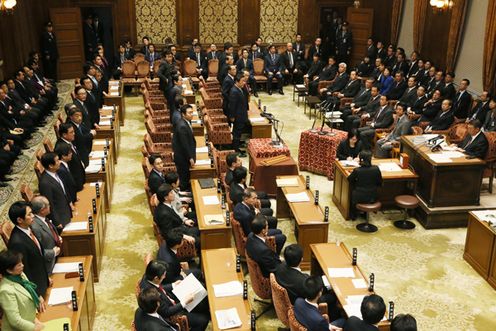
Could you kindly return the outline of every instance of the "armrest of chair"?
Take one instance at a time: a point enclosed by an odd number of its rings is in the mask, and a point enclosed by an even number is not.
[[[353,98],[349,97],[344,97],[340,99],[340,107],[345,107],[343,106],[348,105],[352,103]]]
[[[322,88],[326,88],[333,82],[331,81],[323,80],[325,81],[319,81],[318,86],[318,90],[319,92]]]
[[[322,315],[327,315],[328,313],[328,307],[327,303],[319,303],[318,307],[319,311]]]

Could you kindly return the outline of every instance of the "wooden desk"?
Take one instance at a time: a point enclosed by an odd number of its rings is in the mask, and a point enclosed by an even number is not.
[[[187,77],[184,77],[183,80],[183,89],[182,94],[183,98],[185,98],[187,103],[190,104],[195,104],[195,100],[196,98],[194,93],[193,88],[191,85],[191,83]]]
[[[418,176],[409,169],[403,169],[400,171],[381,171],[383,179],[383,185],[378,190],[378,199],[383,205],[383,207],[395,206],[394,198],[399,195],[406,194],[414,194]],[[344,167],[341,162],[335,161],[335,171],[333,185],[333,191],[332,200],[339,210],[345,219],[349,219],[351,203],[351,195],[352,189],[348,181],[348,177],[354,168],[352,167]],[[389,163],[393,162],[398,163],[398,159],[373,159],[372,162],[375,165],[379,165],[382,163]]]
[[[352,256],[346,247],[342,242],[338,245],[335,243],[325,243],[321,244],[312,244],[311,247],[312,258],[311,265],[311,275],[321,275],[325,274],[338,299],[340,305],[344,307],[347,303],[346,298],[353,295],[365,295],[373,294],[367,290],[369,289],[356,289],[352,282],[352,279],[363,279],[368,286],[369,277],[365,275],[361,269],[357,266],[352,266]],[[331,278],[328,272],[328,268],[353,268],[355,276],[354,278]],[[379,323],[379,330],[384,331],[389,330],[390,326],[390,321],[384,320]]]
[[[311,256],[310,249],[310,245],[316,243],[326,243],[328,239],[328,229],[329,223],[324,221],[324,213],[320,205],[315,205],[314,200],[314,193],[310,190],[306,190],[305,179],[301,176],[278,176],[277,179],[294,178],[298,179],[298,186],[277,187],[277,209],[276,213],[278,218],[287,218],[291,216],[295,218],[295,236],[299,245],[303,247],[303,259],[301,263],[301,268],[307,271],[310,267]],[[288,202],[286,196],[287,194],[303,192],[305,190],[311,201],[294,203]]]
[[[78,306],[78,311],[73,311],[71,304],[64,304],[53,306],[48,306],[46,311],[38,315],[40,322],[47,322],[54,319],[67,318],[71,321],[71,330],[76,331],[86,331],[92,330],[96,307],[94,289],[92,264],[93,256],[73,256],[71,257],[59,257],[57,263],[67,263],[82,262],[84,270],[84,281],[80,281],[79,277],[65,279],[65,274],[53,274],[53,287],[48,288],[45,301],[47,302],[52,288],[73,287],[77,294]]]
[[[429,147],[424,144],[420,144],[413,142],[421,136],[401,136],[401,143],[402,151],[409,155],[410,163],[414,170],[419,176],[419,180],[417,190],[418,195],[426,202],[429,207],[442,207],[457,206],[478,205],[480,198],[480,190],[482,182],[482,175],[485,165],[485,161],[478,159],[467,159],[466,157],[452,158],[452,162],[437,162],[432,160],[429,156],[431,152]]]
[[[238,281],[243,283],[243,274],[240,272],[236,272],[236,253],[234,248],[224,248],[222,249],[214,249],[202,250],[202,266],[205,277],[208,298],[212,321],[211,325],[213,330],[219,330],[215,312],[217,310],[236,308],[239,316],[243,326],[229,330],[250,330],[250,318],[251,308],[249,300],[244,300],[242,296],[215,298],[213,285],[234,281]]]
[[[120,125],[115,124],[119,122],[118,111],[113,112],[113,106],[104,106],[100,111],[101,120],[100,121],[100,129],[96,130],[96,134],[95,139],[112,139],[115,143],[111,146],[115,156],[114,161],[116,164],[120,145]],[[105,124],[111,120],[115,123],[112,128],[110,124]]]
[[[463,257],[483,278],[487,280],[492,287],[496,289],[496,231],[490,227],[488,223],[480,219],[473,212],[469,212],[468,221],[466,241]],[[494,210],[494,215],[496,215],[496,210]]]
[[[271,197],[275,197],[277,193],[276,176],[285,176],[298,175],[298,167],[295,160],[290,156],[288,159],[269,166],[263,165],[264,158],[250,158],[250,173],[252,174],[250,178],[250,185],[255,187],[257,191],[262,191],[267,193]]]
[[[216,177],[215,169],[212,162],[208,165],[196,165],[192,168],[190,168],[190,173],[191,179],[206,178],[212,178]],[[195,136],[196,144],[197,148],[204,147],[206,146],[205,137],[203,136]],[[208,152],[196,152],[196,161],[203,160],[209,160]]]
[[[228,207],[226,201],[226,209],[222,209],[220,203],[216,205],[205,205],[203,199],[204,196],[217,196],[220,202],[221,200],[221,194],[218,194],[216,187],[207,189],[202,189],[198,180],[192,178],[191,183],[192,191],[200,233],[201,249],[210,249],[231,247],[231,226],[227,226],[225,223],[225,215]],[[223,216],[224,223],[217,225],[208,225],[204,220],[205,215],[219,215],[219,214]]]
[[[268,119],[264,118],[264,120],[259,122],[260,121],[254,121],[255,118],[261,118],[261,109],[259,109],[257,104],[254,100],[249,103],[248,118],[250,122],[252,130],[251,133],[251,138],[272,138],[272,125]]]
[[[96,182],[97,181],[104,182],[107,186],[105,194],[105,198],[106,212],[110,212],[110,203],[113,191],[114,176],[115,166],[113,150],[112,146],[113,142],[112,140],[109,140],[109,148],[107,153],[107,157],[105,163],[105,172],[102,168],[98,173],[86,173],[86,183]],[[92,149],[92,153],[90,153],[90,160],[97,160],[94,162],[101,162],[101,160],[106,143],[106,140],[94,140]]]
[[[194,136],[203,136],[205,135],[205,131],[203,123],[199,116],[198,111],[197,105],[193,103],[192,105],[194,110],[192,122],[191,125],[192,123],[193,132]]]
[[[119,122],[121,126],[124,125],[125,112],[124,89],[124,84],[117,80],[110,80],[109,83],[109,91],[108,95],[104,97],[104,105],[111,106],[116,105],[119,113]],[[117,86],[117,94],[112,90],[112,86]]]
[[[107,188],[103,182],[100,188],[101,192],[100,198],[96,198],[96,194],[95,187],[90,184],[85,184],[85,188],[78,194],[79,200],[75,205],[76,209],[70,222],[79,222],[88,221],[88,215],[92,215],[94,227],[94,232],[89,232],[89,228],[83,231],[63,231],[61,235],[63,239],[62,251],[64,256],[69,256],[92,255],[93,273],[94,281],[98,282],[102,261],[106,228],[106,223],[105,204],[104,199],[101,198],[104,190]],[[92,201],[93,197],[96,199],[97,213],[93,214]]]

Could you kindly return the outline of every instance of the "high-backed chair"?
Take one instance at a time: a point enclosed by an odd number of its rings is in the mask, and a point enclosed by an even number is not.
[[[139,53],[136,53],[133,59],[133,60],[136,64],[145,60],[145,55],[143,53],[137,52]]]
[[[36,161],[34,165],[34,170],[38,180],[39,181],[42,174],[44,170],[44,169],[40,161]]]
[[[14,227],[14,224],[9,220],[5,221],[0,225],[0,234],[5,244],[5,246],[8,246],[8,241],[9,243],[10,236]]]
[[[198,85],[199,84],[199,80],[197,70],[196,72],[197,65],[196,61],[189,59],[188,59],[184,61],[184,71],[183,75],[186,77],[190,77],[193,83],[194,84]]]
[[[231,213],[231,222],[232,230],[236,247],[237,252],[240,257],[245,258],[246,237],[244,234],[241,224],[235,219],[234,218],[233,213]],[[228,196],[227,193],[226,196]]]
[[[489,185],[488,190],[492,195],[493,187],[493,182],[495,174],[496,164],[496,132],[484,132],[485,135],[488,141],[488,148],[485,159],[486,165],[483,174],[483,178],[489,178]]]
[[[288,317],[288,322],[290,330],[291,331],[307,331],[309,330],[305,327],[300,323],[299,323],[294,314],[294,311],[292,307],[287,311]]]
[[[26,202],[30,202],[33,198],[34,196],[34,194],[28,184],[22,183],[20,189],[21,196]]]
[[[255,301],[266,304],[268,306],[255,318],[258,318],[270,310],[273,306],[271,302],[263,301],[264,300],[271,300],[271,289],[270,282],[269,278],[264,277],[259,266],[258,266],[257,262],[250,258],[245,249],[245,256],[247,264],[253,290],[258,297],[262,299],[262,300],[254,298]]]
[[[136,83],[136,62],[127,60],[122,63],[121,68],[122,69],[121,80],[124,84],[129,83],[133,84]]]
[[[137,73],[137,81],[141,83],[145,81],[148,76],[149,78],[150,74],[150,63],[147,61],[143,60],[143,61],[138,62],[136,67]]]
[[[51,141],[47,138],[46,137],[43,141],[43,145],[45,149],[46,152],[53,152],[54,148],[54,147]]]
[[[270,281],[272,298],[273,303],[275,308],[276,314],[279,319],[285,326],[289,327],[288,312],[292,307],[291,301],[290,301],[287,290],[278,283],[273,273],[271,273],[269,277]]]
[[[219,69],[219,60],[217,59],[212,59],[208,61],[208,76],[207,81],[216,81]]]
[[[264,60],[260,58],[256,58],[253,62],[254,73],[254,77],[257,84],[267,84],[268,80],[264,73]]]

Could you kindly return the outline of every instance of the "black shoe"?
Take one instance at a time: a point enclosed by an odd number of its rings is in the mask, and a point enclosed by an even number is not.
[[[239,149],[237,153],[239,157],[246,157],[247,155],[248,154],[244,151],[240,150]]]
[[[272,95],[272,91],[270,89],[268,92],[269,95]]]
[[[278,91],[279,94],[284,95],[284,93],[282,89]]]
[[[257,97],[258,99],[258,94],[259,93],[255,92],[253,93],[254,97]]]

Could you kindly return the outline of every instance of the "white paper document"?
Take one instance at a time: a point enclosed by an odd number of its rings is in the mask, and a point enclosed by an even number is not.
[[[104,157],[105,157],[104,152],[105,151],[92,151],[89,155],[90,158],[100,158],[100,159]],[[100,165],[101,164],[101,160],[99,160]],[[95,163],[97,162],[92,162]]]
[[[220,284],[213,284],[214,292],[216,297],[242,296],[243,292],[243,286],[241,282],[237,281],[230,281],[232,282],[228,282]]]
[[[238,313],[236,308],[229,308],[231,309],[221,310],[216,310],[215,313],[217,320],[218,324],[218,328],[222,330],[236,328],[241,326],[242,324]]]
[[[450,157],[446,156],[445,155],[441,153],[439,154],[430,153],[428,154],[427,154],[432,161],[439,163],[449,163],[453,162]]]
[[[276,179],[276,183],[278,187],[293,187],[298,186],[298,178],[296,177],[291,177],[289,178],[284,178]]]
[[[457,158],[464,157],[467,156],[463,153],[458,151],[442,151],[442,155],[448,158]]]
[[[112,96],[119,96],[119,92],[117,91],[109,91],[109,95]]]
[[[211,160],[209,159],[203,159],[201,160],[196,160],[195,165],[196,166],[205,165],[209,165],[211,164]]]
[[[99,125],[104,126],[110,126],[111,124],[111,123],[110,119],[103,119],[103,120],[101,119],[99,123]]]
[[[71,222],[64,227],[63,232],[79,231],[83,231],[87,230],[88,226],[88,222],[86,221],[82,222]]]
[[[362,278],[358,279],[352,279],[352,282],[355,288],[359,289],[368,288],[368,286],[364,279],[360,279]]]
[[[496,223],[496,210],[479,210],[475,211],[472,211],[472,212],[476,217],[482,221],[484,221],[489,222],[493,224]]]
[[[200,120],[191,120],[191,123],[194,124],[200,124],[203,122]]]
[[[323,284],[326,288],[330,290],[332,287],[327,277],[325,276],[327,275],[322,275],[322,278]]]
[[[346,297],[346,303],[349,305],[361,305],[362,302],[365,295],[351,295]]]
[[[265,118],[263,117],[252,117],[248,120],[251,120],[249,121],[253,123],[264,122],[265,120]]]
[[[97,182],[93,182],[89,183],[89,186],[94,187],[95,187]],[[100,180],[98,183],[101,188],[102,183]]]
[[[100,140],[95,140],[93,141],[93,145],[98,146],[105,146],[106,144],[106,140],[102,140],[98,139]],[[111,141],[109,141],[109,145],[111,145]]]
[[[328,268],[328,273],[330,278],[350,278],[355,277],[355,274],[353,268]]]
[[[70,263],[56,263],[54,266],[52,273],[61,273],[78,272],[79,270],[79,263],[82,263],[80,262],[74,262]]]
[[[392,162],[389,162],[385,163],[380,163],[378,166],[381,171],[385,171],[392,172],[402,171],[402,168],[396,163]]]
[[[220,203],[218,196],[215,195],[211,196],[202,196],[204,205],[219,205]]]
[[[303,84],[296,84],[295,87],[299,89],[303,89],[307,87]]]
[[[196,149],[196,153],[208,153],[208,146],[205,146],[201,147],[197,147]]]
[[[293,203],[302,202],[306,202],[310,201],[310,199],[306,191],[303,192],[297,193],[286,194],[287,201]]]
[[[85,172],[86,174],[97,173],[99,172],[101,168],[101,164],[89,164],[88,167],[85,168]]]
[[[219,225],[224,224],[225,220],[224,219],[224,215],[220,214],[206,214],[208,215],[204,215],[204,220],[205,224],[210,225]]]
[[[191,90],[184,90],[183,93],[185,95],[192,95],[193,93],[193,91]]]
[[[352,160],[340,160],[339,162],[343,165],[341,166],[348,167],[358,167],[359,165],[360,164],[356,161]]]
[[[349,304],[348,305],[344,305],[343,308],[345,311],[348,317],[355,316],[360,318],[361,319],[362,319],[361,308],[361,304],[352,304],[354,305]]]
[[[102,105],[102,110],[112,110],[113,108],[113,106],[104,105],[103,107]]]
[[[73,287],[63,287],[61,288],[52,288],[49,296],[48,303],[49,306],[57,305],[66,303],[71,301],[71,294],[73,290]]]
[[[189,312],[193,309],[207,296],[207,292],[201,283],[197,280],[195,276],[191,273],[178,284],[174,287],[173,291],[174,295],[178,298],[185,309]],[[185,303],[186,299],[189,295],[193,295],[194,298],[193,301],[187,304]]]

